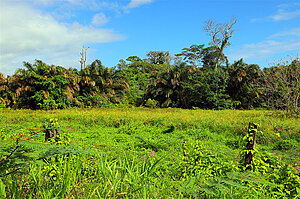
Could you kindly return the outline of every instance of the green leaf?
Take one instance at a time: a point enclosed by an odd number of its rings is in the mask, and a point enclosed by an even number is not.
[[[5,185],[0,178],[0,198],[6,198]]]

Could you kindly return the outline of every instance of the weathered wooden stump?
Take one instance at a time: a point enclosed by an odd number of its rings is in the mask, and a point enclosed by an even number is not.
[[[255,146],[255,142],[256,136],[258,125],[251,122],[249,122],[248,132],[247,137],[246,151],[245,158],[244,166],[246,167],[246,170],[252,170],[252,166],[251,166],[253,159],[254,153],[253,151]]]
[[[49,119],[49,120],[45,122],[43,126],[44,130],[43,130],[45,134],[45,142],[49,141],[50,139],[54,139],[55,142],[58,142],[59,138],[59,125],[60,125],[57,121],[57,119],[54,119],[53,118]]]
[[[55,141],[57,141],[57,130],[55,129],[46,129],[45,132],[45,141],[46,143],[49,139],[54,138]]]

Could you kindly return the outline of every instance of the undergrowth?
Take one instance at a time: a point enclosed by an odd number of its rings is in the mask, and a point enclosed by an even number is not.
[[[294,123],[294,119],[290,118],[280,119],[269,117],[269,112],[259,111],[212,111],[169,109],[150,110],[146,109],[81,109],[79,110],[44,111],[12,110],[1,111],[0,140],[0,198],[298,198],[300,193],[299,161],[297,153],[299,149],[299,125]],[[254,155],[252,170],[246,170],[244,165],[245,143],[243,139],[247,134],[247,125],[248,121],[255,121],[261,125],[260,129],[265,133],[258,135]],[[58,139],[51,138],[45,143],[45,133],[47,131],[57,130]]]

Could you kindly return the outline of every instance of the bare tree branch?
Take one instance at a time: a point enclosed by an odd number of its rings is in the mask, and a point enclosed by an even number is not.
[[[212,20],[208,20],[204,22],[205,24],[203,28],[203,29],[212,39],[211,44],[215,46],[219,51],[219,55],[215,66],[216,69],[219,62],[219,61],[222,56],[223,51],[226,47],[230,45],[229,40],[233,35],[233,34],[235,31],[233,28],[234,24],[238,21],[237,20],[234,16],[229,22],[221,24],[222,23],[216,23],[216,22]]]

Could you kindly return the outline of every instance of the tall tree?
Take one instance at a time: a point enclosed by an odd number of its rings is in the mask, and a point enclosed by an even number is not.
[[[14,103],[13,107],[19,108],[46,109],[65,108],[72,105],[73,95],[76,89],[76,83],[73,79],[74,76],[70,76],[70,71],[60,66],[48,65],[37,59],[33,65],[24,61],[24,67],[27,69],[21,69],[16,72],[12,77],[9,85],[11,90],[15,91],[15,99],[16,103]]]
[[[197,107],[204,109],[222,109],[231,108],[231,104],[230,97],[227,93],[227,75],[226,71],[221,68],[219,70],[215,70],[211,68],[201,68],[203,69],[198,69],[192,73],[189,73],[188,76],[183,85],[184,92],[188,101],[186,103],[188,108]]]
[[[234,102],[234,104],[241,108],[248,109],[256,107],[259,107],[261,101],[258,95],[258,88],[255,86],[259,79],[261,71],[259,66],[254,64],[249,65],[245,63],[244,63],[242,59],[233,63],[228,69],[229,74],[228,87],[227,89],[229,94],[231,98]]]
[[[150,63],[155,64],[170,64],[170,63],[172,59],[172,57],[170,53],[168,52],[170,51],[150,51],[146,54],[147,58],[145,60]]]
[[[204,45],[192,45],[188,48],[183,48],[181,53],[174,55],[178,57],[183,57],[183,61],[184,60],[191,65],[195,67],[200,66],[203,55],[203,49]]]
[[[167,69],[166,71],[162,71],[156,74],[155,75],[152,79],[153,83],[148,85],[148,87],[145,92],[145,99],[150,99],[158,101],[160,107],[180,107],[181,103],[180,101],[180,97],[182,92],[181,83],[180,85],[181,68],[177,67],[173,67],[175,68]]]
[[[203,67],[207,68],[215,67],[216,64],[220,66],[221,64],[225,64],[228,65],[228,60],[226,56],[222,53],[221,56],[222,57],[218,60],[220,54],[218,49],[214,46],[208,46],[210,47],[203,48],[202,51],[202,63]]]
[[[144,93],[146,89],[148,84],[149,84],[150,74],[153,70],[154,65],[144,61],[139,58],[140,57],[135,56],[131,56],[126,59],[126,61],[122,60],[120,60],[118,65],[117,68],[116,74],[125,78],[128,83],[130,90],[126,94],[127,100],[129,104],[133,104],[136,106],[140,106],[143,102]]]
[[[86,96],[93,95],[98,95],[105,98],[107,100],[113,102],[118,103],[125,97],[124,93],[129,91],[129,86],[127,83],[126,78],[125,78],[121,76],[116,73],[115,69],[107,68],[105,68],[102,64],[100,60],[95,60],[95,61],[90,64],[92,65],[88,65],[86,69],[83,70],[86,72],[86,76],[83,76],[88,80],[84,86],[88,85],[88,87],[90,87],[89,91],[85,94]]]
[[[205,21],[205,24],[203,28],[206,33],[211,37],[211,44],[215,46],[219,51],[219,55],[218,56],[217,61],[215,64],[215,69],[216,69],[221,58],[223,54],[223,50],[228,46],[230,45],[229,40],[232,37],[235,30],[233,28],[234,24],[237,22],[236,18],[233,17],[229,22],[225,23],[217,23],[215,22],[216,21],[210,20]]]

